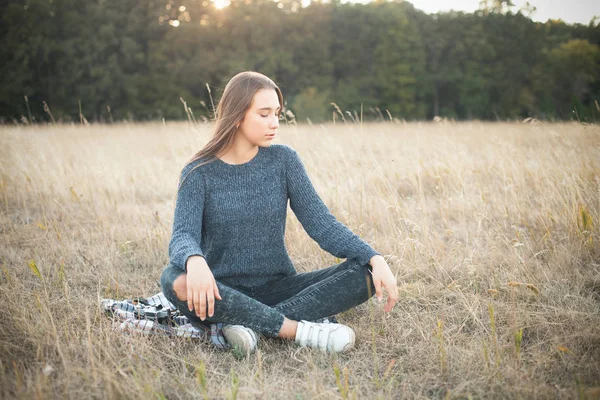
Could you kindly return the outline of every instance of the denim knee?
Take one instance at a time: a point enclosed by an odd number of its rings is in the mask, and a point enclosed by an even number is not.
[[[361,285],[361,289],[366,288],[367,298],[373,297],[376,293],[372,277],[372,266],[369,264],[361,264],[355,260],[349,260],[349,265],[347,268],[355,271],[357,285]]]
[[[369,298],[373,297],[376,293],[376,290],[373,282],[372,275],[372,266],[369,264],[360,265],[359,263],[356,263],[355,268],[356,268],[361,271],[361,272],[364,277],[365,281],[365,285],[367,289],[368,296]]]
[[[165,296],[171,303],[176,304],[178,299],[174,291],[173,286],[175,280],[185,272],[179,268],[170,264],[163,269],[160,280],[161,288]]]

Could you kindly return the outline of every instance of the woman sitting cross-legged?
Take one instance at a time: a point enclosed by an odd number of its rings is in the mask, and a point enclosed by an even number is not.
[[[257,72],[247,71],[236,75],[228,82],[217,108],[216,122],[212,138],[184,167],[179,180],[172,235],[169,246],[170,263],[162,272],[161,283],[164,294],[183,313],[197,323],[223,323],[223,334],[229,343],[247,352],[253,351],[257,344],[257,332],[267,336],[293,340],[300,345],[314,347],[330,352],[346,351],[354,346],[355,334],[351,328],[342,324],[309,322],[329,317],[365,302],[375,293],[381,302],[383,286],[389,295],[384,310],[389,313],[397,300],[397,282],[384,258],[334,217],[316,192],[296,151],[286,145],[270,144],[277,131],[283,106],[282,92],[271,79]],[[288,200],[291,208],[306,231],[322,248],[335,256],[347,260],[334,266],[305,273],[297,273],[285,249],[284,238]]]

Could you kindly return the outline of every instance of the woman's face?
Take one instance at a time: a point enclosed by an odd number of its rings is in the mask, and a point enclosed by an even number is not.
[[[250,144],[262,147],[269,147],[277,132],[279,124],[279,114],[280,110],[279,101],[277,93],[274,89],[261,89],[255,94],[251,105],[240,124],[238,134],[245,138]]]

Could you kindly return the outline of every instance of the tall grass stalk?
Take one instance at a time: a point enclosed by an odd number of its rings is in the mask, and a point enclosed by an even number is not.
[[[202,395],[202,397],[206,400],[208,400],[209,396],[208,395],[208,384],[205,365],[204,361],[200,361],[200,363],[196,369],[196,376],[197,382],[200,387]]]
[[[53,124],[54,125],[56,125],[56,122],[54,117],[46,101],[42,101],[43,105],[43,109],[50,117]]]
[[[229,399],[232,400],[236,400],[238,395],[239,389],[239,378],[238,376],[232,368],[231,370],[231,387]]]
[[[447,377],[448,373],[448,366],[446,349],[444,343],[444,327],[442,319],[437,319],[437,325],[436,336],[438,341],[439,349],[440,368],[442,375]]]
[[[214,103],[210,86],[207,82],[206,84],[206,87],[208,92],[211,103],[213,119],[216,120],[217,112],[216,114],[216,109]]]
[[[28,111],[29,122],[30,124],[34,122],[33,121],[29,104],[28,97],[26,94],[24,97],[26,105],[27,113]]]
[[[501,361],[501,357],[500,348],[498,341],[496,329],[496,324],[493,305],[490,303],[488,303],[488,309],[490,320],[491,327],[492,331],[491,333],[493,346],[494,348],[496,363],[496,367],[500,366]]]

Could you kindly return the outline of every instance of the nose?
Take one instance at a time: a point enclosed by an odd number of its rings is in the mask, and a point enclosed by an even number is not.
[[[273,129],[277,129],[279,125],[279,117],[276,115],[273,116],[275,117],[271,119],[270,127]]]

